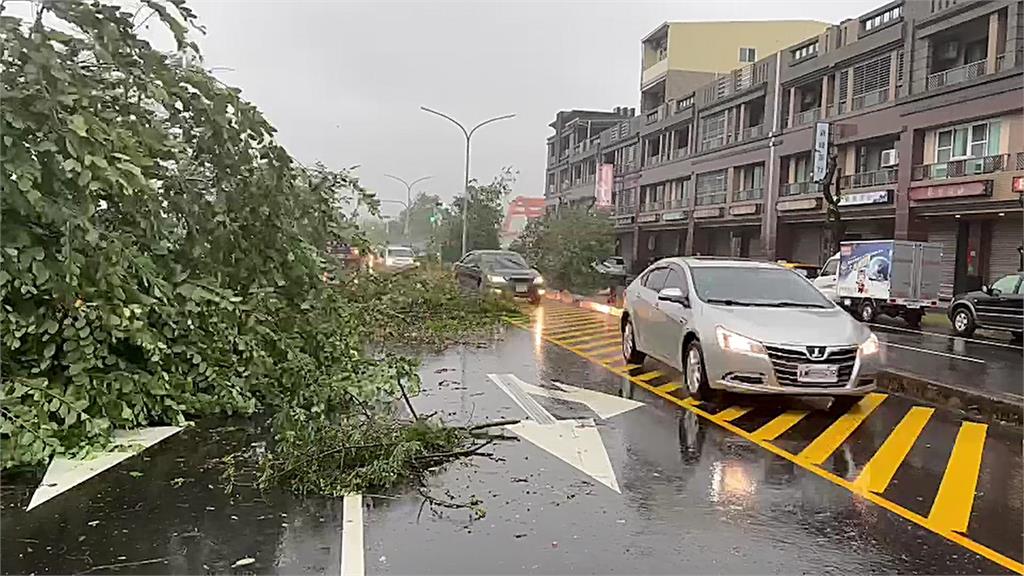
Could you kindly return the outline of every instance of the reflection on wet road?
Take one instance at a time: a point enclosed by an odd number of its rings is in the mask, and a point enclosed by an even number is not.
[[[429,490],[447,502],[479,501],[483,519],[470,510],[430,507],[414,489],[350,499],[305,499],[238,486],[226,492],[212,460],[258,439],[245,429],[189,428],[29,512],[24,511],[40,476],[4,476],[1,538],[4,573],[149,573],[485,574],[730,573],[1004,573],[1021,570],[1024,504],[1020,430],[966,421],[955,413],[887,394],[871,394],[847,414],[829,414],[821,401],[732,398],[715,404],[688,400],[679,374],[661,364],[625,365],[618,350],[618,318],[547,302],[515,322],[492,347],[457,347],[424,361],[417,411],[436,413],[452,424],[522,418],[504,432],[514,439],[493,444],[493,456],[454,463],[431,480]]]

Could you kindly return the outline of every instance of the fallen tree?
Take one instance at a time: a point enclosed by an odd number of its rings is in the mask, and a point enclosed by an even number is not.
[[[507,309],[500,302],[461,298],[449,278],[428,273],[385,277],[342,274],[324,254],[329,241],[366,246],[354,217],[359,206],[375,209],[376,202],[350,173],[300,165],[274,139],[274,130],[257,109],[205,71],[189,33],[199,30],[195,16],[182,0],[147,0],[135,14],[111,3],[39,2],[32,22],[1,14],[3,107],[0,129],[3,139],[2,249],[0,253],[0,354],[0,451],[3,467],[45,464],[53,455],[75,456],[106,445],[112,430],[183,422],[208,415],[269,413],[275,441],[265,463],[275,479],[295,478],[298,491],[317,490],[317,484],[280,471],[294,463],[294,451],[329,441],[358,418],[386,426],[400,444],[421,443],[383,459],[378,446],[345,455],[352,465],[350,481],[329,484],[335,488],[394,483],[430,454],[465,450],[471,438],[419,418],[397,422],[393,403],[416,391],[416,361],[387,351],[387,342],[440,344],[490,328]],[[171,55],[157,51],[136,33],[143,20],[170,30],[178,46]],[[357,462],[382,467],[376,472]]]

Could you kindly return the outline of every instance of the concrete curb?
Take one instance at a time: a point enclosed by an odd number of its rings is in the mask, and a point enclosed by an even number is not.
[[[879,379],[879,387],[890,392],[962,412],[970,417],[982,420],[999,422],[1016,426],[1024,426],[1024,403],[1011,397],[971,389],[951,384],[932,381],[917,375],[897,370],[885,369]],[[589,300],[582,296],[566,292],[547,293],[546,297],[568,304],[620,317],[623,309]]]

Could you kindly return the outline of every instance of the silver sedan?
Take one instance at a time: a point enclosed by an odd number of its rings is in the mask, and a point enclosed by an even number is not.
[[[690,395],[699,400],[709,399],[715,389],[743,393],[834,397],[833,409],[847,409],[875,388],[880,342],[869,330],[825,297],[803,277],[774,263],[694,257],[682,257],[659,260],[636,278],[625,292],[622,320],[622,350],[627,363],[640,364],[647,354],[681,371]]]

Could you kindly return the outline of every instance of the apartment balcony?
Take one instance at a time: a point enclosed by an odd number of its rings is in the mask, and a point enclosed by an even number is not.
[[[688,207],[688,198],[671,198],[665,201],[665,210],[673,210],[684,209]]]
[[[1004,53],[996,56],[995,67],[996,72],[1000,72],[1006,68],[1006,54]]]
[[[653,124],[665,118],[667,109],[667,104],[661,104],[656,108],[647,112],[645,115],[644,120],[645,125]]]
[[[811,124],[820,119],[820,108],[815,107],[796,114],[791,123],[791,127],[793,127]]]
[[[851,99],[851,110],[855,111],[883,104],[889,100],[889,88],[886,87],[879,90],[863,94],[856,96]]]
[[[844,100],[837,102],[833,104],[829,104],[826,109],[826,117],[833,117],[845,113],[848,109],[847,102]]]
[[[783,184],[780,191],[780,196],[796,196],[821,192],[820,184],[813,182],[796,182],[792,183]]]
[[[702,192],[698,193],[695,199],[695,204],[698,206],[708,206],[721,204],[725,204],[728,199],[728,191],[722,191]]]
[[[734,135],[730,133],[727,133],[720,136],[704,140],[700,143],[700,150],[704,152],[724,147],[731,144],[734,140]]]
[[[632,204],[619,204],[614,207],[614,216],[620,216],[633,215],[636,210],[636,206]]]
[[[733,191],[733,201],[736,202],[744,201],[761,200],[763,197],[763,188],[759,187],[754,188]]]
[[[991,156],[954,160],[946,162],[913,166],[911,178],[913,181],[928,180],[938,180],[968,176],[982,175],[1000,172],[1009,168],[1010,164],[1010,154],[1001,154]],[[1015,160],[1017,166],[1024,165],[1022,155],[1018,153]]]
[[[840,180],[840,185],[841,189],[852,189],[878,187],[889,185],[895,185],[897,182],[898,173],[897,169],[893,167],[869,172],[857,173],[842,176]]]
[[[640,210],[643,213],[656,212],[661,211],[664,207],[664,202],[660,201],[655,201],[642,204],[641,203]]]
[[[670,151],[669,158],[671,160],[679,159],[684,157],[689,154],[689,148],[675,148]]]
[[[667,53],[663,53],[659,52],[659,56],[663,57],[642,71],[641,83],[644,88],[666,74],[668,70],[668,62]]]
[[[749,127],[742,130],[740,136],[740,140],[748,140],[758,138],[764,136],[764,124],[760,124],[758,125]]]
[[[979,60],[971,63],[932,74],[927,77],[926,86],[926,90],[932,90],[969,81],[985,74],[987,60]]]

